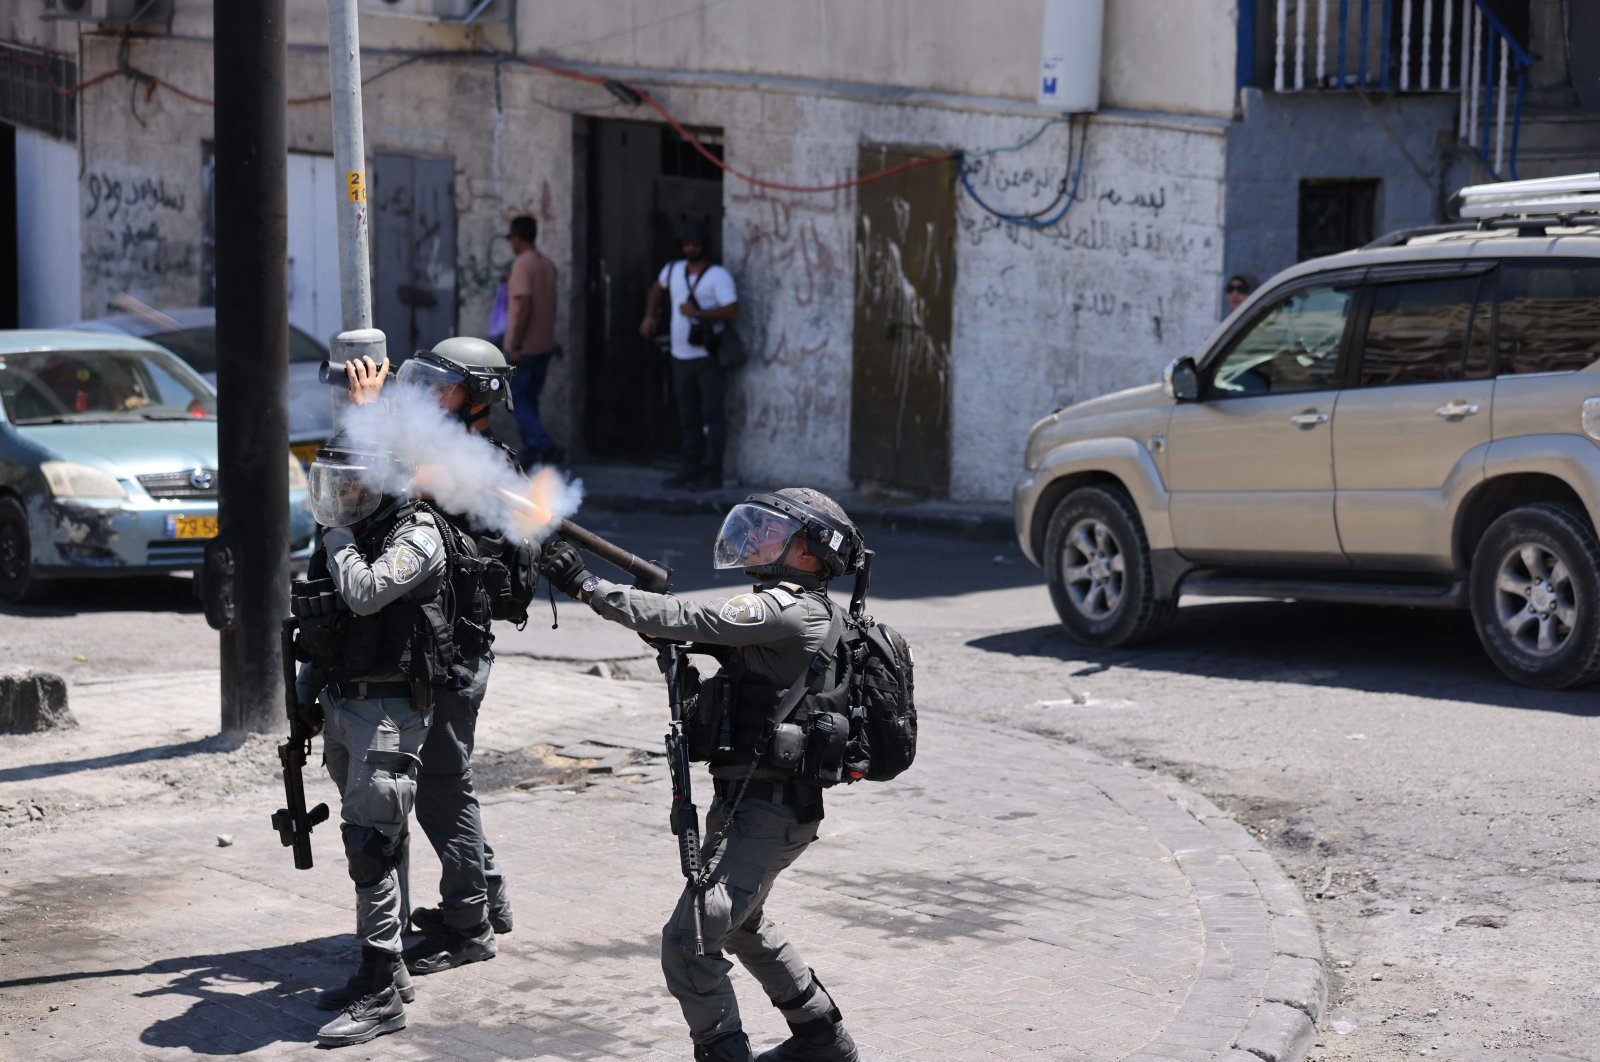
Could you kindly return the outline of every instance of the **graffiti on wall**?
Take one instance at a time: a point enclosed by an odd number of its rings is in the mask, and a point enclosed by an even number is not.
[[[137,294],[159,291],[168,280],[195,278],[199,271],[199,245],[187,235],[196,228],[185,191],[158,176],[100,168],[84,174],[81,183],[83,258],[85,284],[103,289],[108,297],[125,291]]]

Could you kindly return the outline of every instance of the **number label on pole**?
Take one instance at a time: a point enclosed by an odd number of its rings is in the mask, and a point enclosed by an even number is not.
[[[366,186],[363,171],[350,171],[347,176],[348,201],[352,203],[361,203],[367,200]]]

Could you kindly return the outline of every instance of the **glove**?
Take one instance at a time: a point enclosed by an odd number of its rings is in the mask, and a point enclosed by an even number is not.
[[[581,553],[569,543],[556,537],[544,547],[539,560],[539,569],[552,585],[569,596],[579,600],[585,599],[582,593],[583,583],[592,577],[584,562]]]

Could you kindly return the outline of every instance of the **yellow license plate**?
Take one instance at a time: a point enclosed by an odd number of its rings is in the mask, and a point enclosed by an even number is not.
[[[218,533],[218,518],[212,515],[184,516],[174,516],[166,517],[166,530],[168,538],[187,539],[215,537]]]
[[[302,463],[308,465],[313,461],[317,450],[321,444],[316,442],[293,444],[290,449]]]

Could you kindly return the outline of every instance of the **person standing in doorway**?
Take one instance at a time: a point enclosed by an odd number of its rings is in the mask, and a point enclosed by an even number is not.
[[[681,442],[678,471],[662,482],[668,488],[713,489],[722,487],[725,430],[723,373],[715,355],[718,334],[738,315],[737,294],[733,276],[723,267],[712,263],[708,233],[702,221],[686,220],[678,236],[683,257],[666,265],[649,291],[640,334],[648,339],[655,335],[662,297],[671,297],[670,342]]]
[[[507,237],[516,256],[508,280],[509,311],[504,350],[508,361],[517,368],[512,380],[513,413],[521,434],[520,463],[524,469],[538,463],[557,463],[565,459],[565,450],[555,444],[543,426],[539,413],[539,401],[551,361],[562,353],[555,340],[558,275],[555,265],[535,247],[538,229],[536,218],[524,215],[512,219]]]

